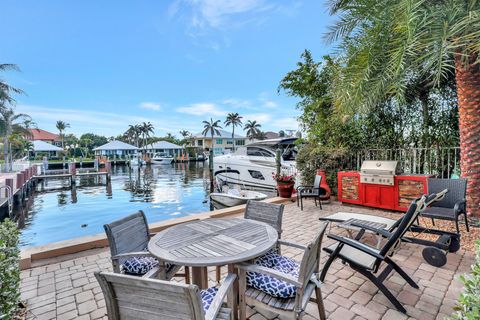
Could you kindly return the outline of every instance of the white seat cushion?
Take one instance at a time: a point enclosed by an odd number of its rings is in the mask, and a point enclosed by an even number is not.
[[[360,250],[355,248],[348,245],[344,245],[339,254],[340,257],[343,257],[356,263],[368,269],[373,269],[376,259],[376,258]],[[329,253],[333,252],[337,247],[339,243],[336,243],[324,249]],[[375,251],[378,254],[379,250],[368,246],[364,244],[360,245],[367,247],[371,250]]]

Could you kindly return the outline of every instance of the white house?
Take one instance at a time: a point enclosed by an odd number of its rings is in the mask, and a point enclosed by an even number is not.
[[[50,157],[58,156],[59,151],[60,152],[64,150],[63,149],[59,147],[41,140],[35,140],[31,143],[33,143],[33,151],[35,155],[40,154],[45,154]]]
[[[232,140],[232,133],[224,130],[219,130],[220,135],[215,134],[213,137],[213,142],[210,134],[204,135],[201,132],[193,135],[193,146],[205,149],[203,150],[209,151],[212,147],[214,155],[220,155],[233,150],[233,140],[235,140],[235,146],[244,146],[246,143],[246,138],[243,136],[235,134],[234,138]]]
[[[146,146],[147,153],[151,155],[153,155],[156,153],[163,153],[167,155],[171,155],[173,156],[180,155],[183,153],[184,147],[175,144],[167,141],[159,141],[152,144]]]
[[[107,143],[94,149],[95,155],[108,156],[114,156],[123,157],[129,155],[137,154],[139,148],[129,144],[121,141],[116,140]]]

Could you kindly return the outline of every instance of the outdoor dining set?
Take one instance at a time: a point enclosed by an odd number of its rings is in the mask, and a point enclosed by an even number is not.
[[[284,205],[252,201],[247,202],[243,218],[221,218],[197,220],[172,226],[154,235],[150,234],[145,214],[141,211],[104,226],[110,245],[113,272],[97,272],[95,275],[102,289],[109,319],[247,319],[247,305],[280,315],[286,319],[299,319],[304,316],[309,302],[316,303],[320,319],[326,319],[321,287],[331,265],[337,258],[372,282],[400,312],[407,313],[403,306],[383,283],[393,270],[414,288],[418,288],[416,282],[392,259],[402,242],[408,242],[407,233],[419,228],[418,217],[434,204],[444,200],[449,190],[443,190],[414,200],[407,212],[397,220],[354,214],[338,214],[325,217],[314,237],[305,245],[289,242],[282,238],[282,221]],[[322,240],[329,224],[342,223],[350,236],[327,234],[335,242],[328,246],[322,246]],[[439,234],[445,245],[453,251],[458,244],[454,233]],[[286,246],[303,251],[300,262],[284,256],[282,252]],[[207,267],[216,267],[217,285],[209,288]],[[369,245],[361,239],[366,233],[378,238],[376,245]],[[330,256],[322,266],[320,259],[322,248]],[[184,277],[184,283],[174,281],[172,277]],[[226,268],[227,274],[221,279],[222,266]]]

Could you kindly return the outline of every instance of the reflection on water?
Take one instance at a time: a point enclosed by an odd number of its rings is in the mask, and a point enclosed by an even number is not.
[[[34,246],[89,235],[103,233],[103,224],[107,223],[139,210],[143,210],[149,222],[165,220],[189,215],[210,210],[209,195],[208,165],[200,163],[181,163],[172,165],[148,166],[144,168],[131,170],[124,166],[117,166],[112,169],[111,183],[106,183],[104,177],[92,177],[77,179],[77,184],[72,189],[68,180],[54,180],[46,181],[37,186],[37,192],[30,196],[23,208],[18,208],[16,213],[19,217],[19,224],[22,229],[21,246]]]

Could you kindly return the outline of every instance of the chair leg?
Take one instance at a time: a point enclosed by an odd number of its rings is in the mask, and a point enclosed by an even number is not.
[[[303,197],[300,196],[301,207],[301,211],[303,211]]]
[[[356,268],[352,267],[352,268],[366,277],[384,294],[387,298],[397,309],[399,311],[405,314],[406,314],[406,310],[402,305],[381,281],[375,277],[372,273],[360,267]]]
[[[467,215],[465,212],[464,216],[466,228],[467,232],[470,232],[469,227]]]
[[[315,196],[314,201],[316,207],[317,205],[317,200]]]
[[[399,274],[400,274],[405,281],[410,284],[413,288],[418,289],[419,289],[419,287],[415,281],[402,269],[394,261],[388,257],[386,257],[385,261]]]
[[[435,226],[435,222],[434,218],[431,218],[432,224],[434,226]]]
[[[320,275],[320,281],[323,282],[324,282],[325,278],[329,268],[337,256],[337,250],[335,250],[330,256],[324,265],[322,271]]]
[[[457,232],[457,234],[460,234],[459,226],[458,219],[458,215],[457,218],[455,221],[456,228]]]
[[[326,319],[326,315],[321,291],[322,290],[318,287],[315,288],[316,297],[316,301],[318,309],[320,320],[324,320]]]
[[[246,285],[246,273],[243,269],[239,269],[239,281],[238,279],[239,285],[239,319],[242,320],[246,320],[246,303],[245,299]]]
[[[320,210],[323,210],[322,206],[322,202],[320,198],[318,199],[319,205]]]
[[[297,202],[297,207],[299,207],[299,196],[300,192],[297,190],[296,198]]]
[[[216,279],[217,283],[220,283],[221,277],[221,266],[217,266],[216,269]]]
[[[188,266],[185,266],[184,268],[185,276],[185,280],[186,284],[190,284],[191,283],[190,278],[190,270]]]

